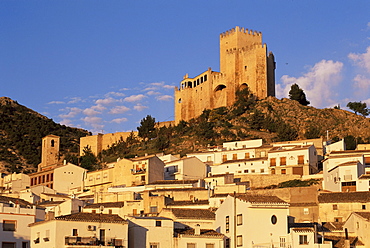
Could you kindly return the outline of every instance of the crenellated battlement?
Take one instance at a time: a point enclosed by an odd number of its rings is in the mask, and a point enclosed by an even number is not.
[[[267,47],[265,43],[263,44],[255,44],[247,46],[245,46],[241,48],[237,48],[227,49],[226,52],[228,54],[233,54],[233,53],[249,51],[255,49],[261,48],[265,49]]]
[[[225,38],[238,32],[253,36],[261,36],[262,34],[262,32],[250,30],[242,27],[241,29],[239,26],[236,26],[236,27],[224,32],[220,34],[220,39]]]

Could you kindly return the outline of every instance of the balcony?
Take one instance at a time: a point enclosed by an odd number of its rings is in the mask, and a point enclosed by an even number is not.
[[[135,175],[136,174],[145,174],[146,172],[146,168],[139,168],[135,169],[131,169],[131,173]]]
[[[100,240],[95,237],[88,237],[70,236],[66,236],[65,239],[65,247],[68,248],[86,248],[84,247],[92,248],[111,247],[120,248],[127,247],[127,243],[126,241],[122,239],[112,238],[106,238],[104,242]]]

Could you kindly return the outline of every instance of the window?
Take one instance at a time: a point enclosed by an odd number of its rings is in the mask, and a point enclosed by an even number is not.
[[[304,208],[304,215],[308,215],[309,213],[309,208]]]
[[[246,159],[250,158],[250,154],[249,153],[245,153],[245,159]]]
[[[45,242],[48,242],[50,237],[50,230],[46,230],[45,233],[45,237],[43,238]]]
[[[109,209],[108,212],[110,214],[112,214],[112,209]]]
[[[225,221],[225,225],[226,223],[225,228],[226,233],[230,232],[229,231],[229,223],[230,225],[229,220],[229,216],[226,216]]]
[[[187,243],[187,248],[196,248],[196,244],[194,243]]]
[[[286,174],[286,169],[282,169],[281,172],[281,174]]]
[[[93,177],[91,175],[89,178],[89,181],[93,181]]]
[[[108,174],[106,173],[104,173],[103,177],[106,178],[108,177]]]
[[[29,242],[22,242],[22,248],[29,248]]]
[[[338,210],[338,208],[337,204],[333,204],[332,207],[333,210]]]
[[[214,248],[214,243],[207,243],[206,246],[206,248]]]
[[[78,230],[77,229],[73,229],[72,232],[72,236],[78,236]]]
[[[281,248],[285,248],[286,246],[286,238],[284,237],[280,237],[280,246]]]
[[[96,180],[100,180],[100,174],[96,176]]]
[[[264,169],[260,169],[260,172],[263,173],[264,173]]]
[[[150,248],[159,248],[159,243],[150,243]]]
[[[277,222],[277,218],[274,214],[271,218],[271,222],[274,226]]]
[[[362,205],[362,210],[366,210],[366,205]]]
[[[237,160],[237,154],[233,154],[233,160]]]
[[[285,166],[286,164],[286,157],[281,157],[280,160],[280,164],[281,166]]]
[[[162,225],[161,221],[156,221],[155,225],[156,223],[156,227],[161,227],[162,226],[161,223]]]
[[[299,165],[304,164],[304,155],[299,155],[298,158],[298,163]]]
[[[307,235],[299,235],[299,244],[302,245],[307,245],[308,243]]]
[[[275,169],[271,169],[271,174],[275,174]]]
[[[92,210],[92,213],[96,213],[96,210]]]
[[[238,214],[237,217],[237,225],[242,225],[243,223],[242,214]]]
[[[16,231],[16,221],[14,220],[3,220],[3,231]]]
[[[16,248],[16,243],[14,242],[2,242],[2,248]]]
[[[230,248],[230,239],[228,238],[226,238],[225,243],[225,248]]]
[[[222,162],[228,161],[227,160],[227,155],[223,155],[222,158]]]
[[[270,166],[276,166],[276,158],[270,158]]]
[[[151,206],[150,209],[150,213],[157,213],[157,206]]]
[[[242,235],[238,235],[237,238],[236,243],[238,247],[240,246],[244,246],[243,245]]]
[[[207,160],[208,162],[211,161],[212,161],[212,160],[211,156],[207,156]]]

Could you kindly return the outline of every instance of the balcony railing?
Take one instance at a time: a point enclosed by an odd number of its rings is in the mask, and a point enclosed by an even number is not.
[[[106,246],[120,248],[127,247],[127,245],[123,239],[111,238],[106,238],[104,242],[95,237],[90,237],[70,236],[66,236],[65,239],[65,245],[67,246],[71,246],[75,248],[88,246],[91,247],[95,246],[102,247]]]
[[[142,174],[146,172],[146,168],[139,168],[137,169],[131,169],[131,173],[134,174]]]
[[[291,243],[287,242],[276,242],[274,243],[265,243],[255,244],[254,243],[253,248],[292,248],[292,247]]]

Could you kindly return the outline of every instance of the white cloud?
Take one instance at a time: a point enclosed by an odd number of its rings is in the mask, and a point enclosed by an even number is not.
[[[125,94],[120,92],[108,92],[108,93],[104,95],[107,97],[114,96],[121,97],[125,96]]]
[[[118,102],[120,101],[111,97],[110,97],[103,99],[99,99],[94,102],[98,105],[110,105],[114,103]]]
[[[86,123],[84,124],[90,125],[93,129],[93,131],[91,132],[95,133],[103,131],[104,127],[104,125],[102,123],[102,118],[98,117],[91,117],[90,116],[80,119]]]
[[[158,95],[162,93],[154,91],[153,91],[149,91],[148,90],[147,95]]]
[[[130,102],[140,101],[144,98],[146,98],[146,96],[142,94],[138,94],[140,95],[132,95],[123,99],[125,100],[123,101]]]
[[[304,91],[308,100],[310,101],[312,106],[319,107],[328,107],[335,103],[336,103],[334,99],[336,90],[335,89],[341,80],[341,73],[343,66],[343,62],[335,62],[331,60],[322,60],[309,69],[309,71],[302,76],[297,78],[284,75],[281,78],[282,84],[277,84],[276,86],[277,98],[288,97],[289,92],[291,85],[295,83],[299,85]]]
[[[73,118],[82,112],[82,110],[81,109],[76,107],[71,107],[73,108],[68,107],[68,108],[65,109],[69,112],[66,114],[60,114],[59,117],[63,118],[61,119],[66,119]]]
[[[128,121],[128,119],[126,118],[116,118],[118,119],[114,119],[110,122],[113,123],[119,123],[117,124]]]
[[[348,58],[349,58],[353,61],[360,67],[365,68],[366,71],[370,73],[370,46],[368,46],[366,52],[362,54],[349,53]]]
[[[113,108],[109,111],[109,114],[121,114],[126,112],[130,110],[128,107],[124,106],[117,106]]]
[[[173,96],[167,95],[164,95],[156,97],[157,100],[160,101],[168,101],[173,99]]]
[[[149,87],[145,88],[144,91],[153,91],[161,89],[173,89],[175,86],[165,84],[165,82],[153,82],[155,83],[151,83]]]
[[[68,101],[68,104],[74,104],[82,101],[82,98],[80,97],[72,97],[70,101]]]
[[[52,101],[48,103],[46,104],[65,104],[65,102],[61,101]]]
[[[90,116],[94,116],[102,113],[97,111],[94,109],[94,106],[90,108],[85,108],[87,109],[83,110],[83,114]]]
[[[134,106],[134,109],[138,111],[141,111],[148,108],[147,106],[144,106],[140,104],[136,104],[138,105]]]
[[[367,78],[366,76],[358,74],[353,80],[354,81],[354,85],[355,87],[360,89],[362,92],[365,91],[369,90],[370,86],[370,78]]]

